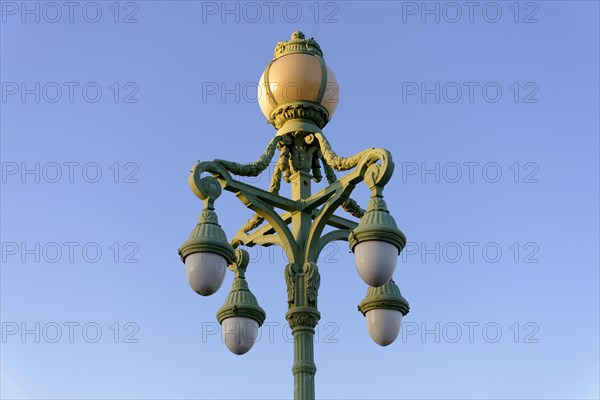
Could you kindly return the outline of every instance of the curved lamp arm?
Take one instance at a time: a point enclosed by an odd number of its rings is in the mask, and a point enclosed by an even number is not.
[[[233,179],[230,172],[248,175],[264,170],[272,158],[281,137],[274,138],[269,144],[264,154],[254,163],[242,165],[221,160],[209,162],[200,162],[193,167],[188,181],[193,192],[204,201],[208,195],[206,185],[202,179],[202,174],[211,173],[219,182],[223,189],[233,192],[247,207],[255,211],[261,219],[266,219],[277,234],[248,241],[248,232],[240,231],[232,241],[232,245],[249,244],[269,245],[278,244],[284,249],[291,263],[316,262],[321,249],[321,234],[339,206],[353,207],[358,215],[363,210],[348,197],[357,184],[364,181],[372,192],[372,197],[381,195],[384,185],[388,183],[394,170],[394,165],[390,152],[381,148],[368,149],[348,158],[341,157],[334,153],[329,143],[321,133],[316,133],[325,164],[339,170],[354,170],[309,198],[296,201],[288,199],[270,191],[263,190]],[[303,212],[312,212],[314,221],[310,228],[303,254],[299,253],[299,246],[289,226],[289,220],[278,214],[274,208],[282,208],[290,213]],[[323,204],[322,210],[316,209]]]
[[[325,247],[330,243],[334,241],[347,241],[350,234],[352,230],[346,229],[338,229],[327,233],[320,238],[317,249],[317,258]]]
[[[291,261],[298,260],[297,244],[287,224],[275,210],[275,207],[281,208],[291,211],[297,210],[297,203],[278,195],[249,185],[234,179],[222,164],[214,162],[200,162],[193,167],[188,181],[192,190],[200,199],[204,200],[207,196],[207,188],[202,176],[205,173],[211,173],[218,181],[223,189],[235,193],[238,198],[248,207],[257,212],[260,216],[268,221],[279,236],[279,244],[281,244]],[[272,240],[271,244],[276,242]],[[284,243],[280,243],[283,239]]]
[[[328,221],[339,206],[349,199],[349,196],[359,182],[364,181],[372,192],[372,197],[380,196],[384,185],[389,182],[394,170],[394,166],[390,152],[381,148],[372,148],[359,153],[349,158],[343,158],[336,156],[339,164],[351,168],[356,167],[353,171],[325,189],[305,201],[312,207],[317,207],[320,203],[325,202],[315,218],[308,235],[304,258],[308,262],[315,262],[324,246],[321,235]],[[329,241],[345,239],[338,233],[328,237]],[[330,145],[325,140],[321,144],[322,148]],[[382,163],[377,164],[378,160]]]

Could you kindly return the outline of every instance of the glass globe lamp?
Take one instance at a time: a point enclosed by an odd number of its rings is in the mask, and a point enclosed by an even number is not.
[[[235,276],[231,290],[227,297],[224,305],[217,311],[217,319],[221,326],[222,337],[225,344],[230,351],[238,356],[247,353],[253,346],[258,336],[258,329],[263,323],[266,317],[265,311],[259,306],[255,296],[249,289],[245,276],[245,271],[249,261],[249,255],[246,251],[237,250],[238,254],[236,261],[230,268],[235,272]]]
[[[363,300],[358,307],[359,311],[365,316],[368,332],[373,341],[381,346],[386,346],[394,342],[400,332],[402,319],[409,311],[409,304],[402,296],[398,287],[391,278],[387,283],[378,287],[370,287],[367,292],[367,296]]]
[[[398,255],[405,245],[406,237],[398,228],[394,219],[389,212],[385,203],[381,197],[375,197],[370,201],[368,209],[361,219],[358,225],[351,233],[349,237],[350,247],[354,254],[357,271],[364,282],[373,287],[381,286],[390,280],[396,268]]]
[[[185,265],[186,273],[190,285],[195,292],[203,296],[210,296],[219,289],[224,279],[226,268],[234,260],[234,250],[227,240],[225,233],[218,223],[216,213],[211,209],[205,209],[202,213],[200,220],[188,238],[179,249],[180,256]]]
[[[258,100],[261,110],[272,125],[279,130],[279,134],[296,131],[318,132],[327,124],[336,110],[339,99],[339,88],[336,77],[331,69],[326,66],[320,46],[313,38],[306,39],[303,33],[298,31],[293,33],[290,41],[284,42],[279,42],[274,51],[274,59],[265,69],[259,81],[258,88]]]

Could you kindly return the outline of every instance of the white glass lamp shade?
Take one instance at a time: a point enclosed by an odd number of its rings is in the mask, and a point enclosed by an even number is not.
[[[322,79],[321,63],[318,57],[308,54],[288,54],[274,61],[268,71],[269,89],[277,105],[282,105],[292,102],[303,101],[316,102],[321,89]],[[339,99],[339,88],[337,80],[332,70],[326,66],[327,74],[326,90],[320,103],[327,111],[331,119],[337,107]],[[265,83],[265,75],[263,72],[258,85],[258,99],[261,110],[268,120],[275,107],[270,101]]]
[[[200,252],[188,255],[185,259],[186,274],[191,287],[194,291],[203,296],[209,296],[216,292],[221,286],[225,276],[226,268],[228,264],[225,258],[218,254],[206,252]]]
[[[359,243],[354,247],[355,261],[358,273],[365,283],[367,283],[369,286],[378,287],[384,284],[391,279],[396,268],[399,252],[396,246],[388,242],[375,240],[370,240]]]
[[[403,314],[398,310],[378,308],[369,311],[365,314],[368,332],[374,342],[381,346],[386,346],[392,343],[397,337],[400,331]]]
[[[236,355],[241,355],[248,352],[256,341],[258,334],[259,325],[257,321],[247,317],[232,317],[223,320],[221,328],[222,338],[229,350]]]

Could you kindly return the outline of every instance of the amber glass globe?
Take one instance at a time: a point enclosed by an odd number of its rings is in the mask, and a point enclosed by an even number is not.
[[[265,80],[265,72],[261,76],[258,87],[258,98],[261,111],[269,119],[273,110],[278,106],[288,104],[292,102],[303,101],[313,102],[324,107],[331,118],[335,111],[339,100],[339,89],[337,80],[332,70],[327,66],[327,79],[325,92],[321,101],[317,103],[322,83],[322,75],[321,66],[317,56],[306,54],[290,54],[274,61],[268,72],[269,76],[268,88],[271,92],[276,105],[270,101]]]
[[[282,109],[299,106],[300,107],[315,107],[322,116],[318,125],[322,126],[330,120],[336,110],[339,100],[339,85],[333,72],[325,63],[319,46],[312,38],[307,40],[301,32],[295,32],[290,41],[279,43],[275,50],[275,58],[265,69],[259,81],[257,97],[261,110],[267,119],[276,125],[273,117],[281,113]]]

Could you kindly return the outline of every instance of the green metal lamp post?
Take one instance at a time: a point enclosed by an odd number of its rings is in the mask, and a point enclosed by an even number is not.
[[[212,295],[221,286],[227,266],[236,274],[231,291],[217,315],[227,347],[236,354],[243,354],[251,348],[266,315],[249,289],[245,276],[249,254],[239,247],[280,245],[284,250],[289,261],[284,269],[288,307],[286,317],[294,336],[294,395],[296,399],[315,399],[314,378],[316,373],[313,344],[315,328],[320,318],[317,303],[320,275],[316,262],[322,249],[331,241],[346,240],[354,253],[359,275],[370,287],[365,298],[357,308],[365,315],[369,333],[375,342],[383,346],[391,344],[399,333],[402,317],[409,312],[409,305],[392,279],[398,256],[407,240],[398,228],[383,199],[383,188],[390,180],[394,167],[390,153],[385,149],[371,148],[348,158],[337,156],[321,131],[334,114],[338,99],[337,81],[332,71],[326,66],[321,49],[314,39],[308,39],[300,32],[294,32],[290,41],[277,43],[273,60],[266,68],[259,83],[259,106],[278,132],[255,163],[240,164],[219,159],[197,163],[190,172],[189,183],[192,190],[205,204],[199,222],[179,250],[191,287],[202,296]],[[233,193],[255,214],[229,242],[219,224],[214,204],[223,189]],[[257,176],[267,168],[278,149],[279,155],[268,190],[259,189],[235,179],[231,176]],[[366,211],[348,196],[361,181],[371,190],[371,198]],[[311,181],[319,182],[323,179],[322,168],[329,186],[311,195]],[[291,185],[291,200],[279,194],[282,179]],[[360,219],[359,223],[333,214],[339,208]],[[339,180],[333,171],[351,171]],[[326,225],[335,229],[323,235]],[[280,215],[275,208],[286,211]]]

